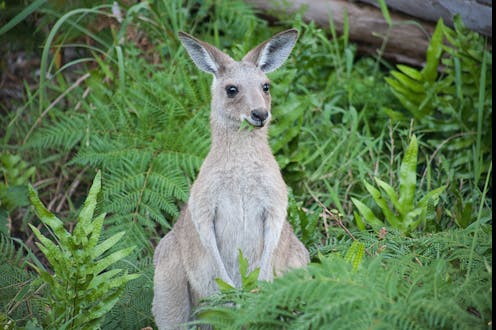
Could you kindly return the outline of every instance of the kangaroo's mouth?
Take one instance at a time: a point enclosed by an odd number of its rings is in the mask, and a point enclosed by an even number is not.
[[[259,128],[263,127],[266,123],[268,121],[262,121],[258,120],[260,121],[255,121],[252,123],[251,124],[255,127]]]
[[[269,122],[270,116],[263,120],[250,117],[242,115],[241,118],[242,119],[241,128],[242,128],[248,125],[255,128],[261,128],[263,127]]]

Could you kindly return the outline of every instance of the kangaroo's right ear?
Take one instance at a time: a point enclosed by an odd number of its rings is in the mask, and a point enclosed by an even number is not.
[[[266,73],[274,71],[284,63],[290,54],[295,44],[298,37],[298,33],[296,29],[291,29],[278,33],[268,40],[259,45],[246,54],[243,60],[254,64]]]
[[[187,51],[193,61],[200,70],[213,74],[216,76],[223,70],[228,63],[234,61],[230,57],[215,47],[192,36],[182,31],[178,33],[178,35],[181,42]]]

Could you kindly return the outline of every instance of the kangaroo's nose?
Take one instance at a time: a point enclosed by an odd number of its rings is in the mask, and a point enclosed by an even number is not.
[[[269,115],[268,111],[256,109],[251,111],[251,118],[255,121],[262,123],[267,119]]]

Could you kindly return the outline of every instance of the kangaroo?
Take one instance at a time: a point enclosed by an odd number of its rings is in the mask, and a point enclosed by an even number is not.
[[[305,266],[309,261],[309,254],[303,244],[298,240],[286,219],[287,201],[287,190],[276,161],[269,147],[267,133],[271,115],[270,83],[265,74],[279,68],[288,57],[297,39],[297,30],[291,29],[277,34],[248,52],[240,62],[235,62],[232,58],[215,47],[184,32],[179,32],[179,39],[198,68],[213,75],[210,119],[212,139],[211,148],[191,189],[189,200],[171,231],[160,241],[155,251],[154,297],[152,311],[159,329],[176,329],[189,320],[192,309],[202,299],[219,291],[215,279],[219,278],[232,286],[238,287],[242,284],[238,267],[238,248],[249,262],[250,271],[259,267],[259,279],[271,281],[274,276],[292,268]],[[245,120],[252,129],[247,129],[242,124]]]

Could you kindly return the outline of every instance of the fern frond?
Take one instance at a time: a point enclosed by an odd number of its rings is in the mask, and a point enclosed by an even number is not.
[[[453,245],[451,238],[455,237],[460,242],[470,241],[472,233],[466,230],[443,233],[410,239],[395,235],[390,238],[398,244],[403,240],[406,247],[389,253],[382,252],[375,256],[364,259],[357,270],[343,257],[344,253],[333,253],[321,259],[320,263],[313,263],[306,268],[290,272],[270,283],[264,283],[258,293],[242,292],[238,295],[218,296],[210,301],[213,309],[203,306],[200,310],[200,316],[207,315],[201,319],[212,325],[222,325],[227,319],[233,329],[246,327],[257,329],[285,328],[298,329],[427,329],[437,328],[462,329],[476,327],[484,328],[491,319],[492,312],[491,295],[491,274],[487,269],[479,267],[469,272],[459,264],[461,258],[452,259]],[[480,244],[486,247],[491,244],[491,237],[482,235]],[[491,252],[487,250],[476,258],[491,260]],[[461,254],[464,258],[471,255],[469,247]],[[231,307],[226,307],[225,302],[231,302]],[[372,245],[366,242],[370,250]],[[438,245],[433,249],[429,249],[433,245]]]
[[[121,263],[117,267],[126,267],[129,273],[134,272],[138,272],[142,275],[137,279],[128,283],[125,288],[119,300],[110,312],[107,314],[102,328],[107,329],[123,329],[144,328],[147,326],[152,326],[154,323],[150,313],[150,307],[152,302],[153,292],[153,262],[151,257],[145,257],[139,260],[135,260],[129,259],[127,264]]]
[[[17,325],[29,319],[38,318],[45,313],[45,304],[44,299],[39,296],[43,291],[36,279],[33,273],[28,270],[28,262],[39,263],[32,255],[23,255],[24,248],[20,248],[15,244],[23,244],[0,233],[0,312],[18,321]]]
[[[29,147],[38,149],[55,148],[60,148],[64,150],[69,150],[75,147],[77,144],[81,142],[86,135],[84,128],[88,126],[88,122],[89,118],[83,114],[79,113],[67,114],[56,121],[49,126],[43,127],[36,131],[28,141],[26,146]]]

